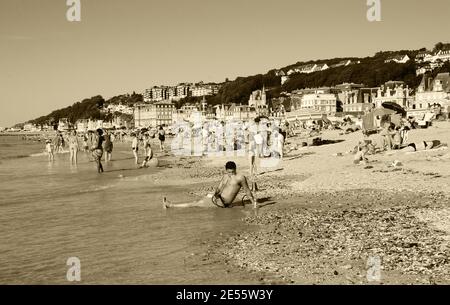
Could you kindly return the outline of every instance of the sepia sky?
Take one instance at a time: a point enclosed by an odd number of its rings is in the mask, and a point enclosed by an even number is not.
[[[181,82],[213,81],[217,82],[260,73],[304,60],[354,56],[370,56],[381,50],[417,49],[423,47],[432,48],[438,41],[449,42],[450,0],[382,0],[382,21],[370,23],[366,18],[367,7],[366,0],[130,0],[81,0],[81,22],[70,23],[66,20],[67,0],[0,0],[0,126],[4,127],[29,120],[98,94],[106,98],[123,93],[140,92],[153,85],[169,85]]]

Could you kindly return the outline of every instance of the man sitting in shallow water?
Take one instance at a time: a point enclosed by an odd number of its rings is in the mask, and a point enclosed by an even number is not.
[[[241,205],[245,205],[244,200],[236,202],[234,201],[242,187],[247,195],[243,197],[248,197],[255,208],[258,206],[249,187],[245,176],[236,172],[236,164],[230,160],[225,166],[226,172],[218,186],[214,194],[209,194],[204,198],[195,202],[174,204],[167,201],[165,196],[163,200],[163,208],[184,207],[209,207],[213,205],[225,208]]]

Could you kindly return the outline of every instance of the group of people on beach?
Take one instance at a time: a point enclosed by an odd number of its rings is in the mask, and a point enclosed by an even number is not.
[[[103,172],[103,167],[100,160],[105,152],[105,162],[111,161],[115,135],[106,131],[105,132],[101,129],[98,129],[94,132],[90,131],[82,135],[81,140],[76,130],[69,131],[66,135],[59,131],[56,132],[54,138],[46,140],[45,152],[47,153],[49,161],[54,161],[55,154],[64,152],[64,149],[67,143],[70,163],[72,165],[77,165],[78,161],[78,152],[83,151],[87,153],[92,152],[92,157],[97,163],[98,172]]]
[[[446,145],[439,140],[409,142],[409,133],[414,127],[414,126],[409,118],[407,119],[402,119],[397,125],[390,121],[383,123],[378,132],[382,139],[381,146],[376,144],[367,134],[362,142],[361,140],[352,152],[355,154],[354,163],[358,165],[361,161],[364,165],[368,160],[366,156],[369,154],[374,154],[385,151],[389,151],[416,152],[439,148]]]
[[[165,130],[163,126],[159,126],[156,132],[151,132],[147,131],[141,132],[133,132],[131,135],[131,149],[133,153],[136,166],[139,164],[139,146],[143,146],[144,156],[144,160],[140,168],[146,167],[148,163],[153,157],[154,155],[151,144],[151,139],[158,137],[160,151],[163,152],[165,151],[165,146],[164,146],[166,138],[166,134]]]
[[[49,161],[55,161],[55,154],[67,152],[70,154],[70,164],[75,165],[78,163],[78,152],[83,151],[92,157],[97,164],[97,169],[99,173],[104,172],[102,161],[104,155],[104,162],[110,162],[112,158],[112,154],[114,146],[114,142],[118,142],[131,141],[132,151],[137,165],[139,161],[139,146],[143,146],[144,156],[144,160],[140,167],[146,167],[148,163],[153,157],[153,152],[149,138],[154,138],[157,133],[161,151],[164,151],[165,135],[165,130],[161,125],[158,130],[153,134],[147,132],[130,132],[129,134],[121,131],[109,131],[105,129],[98,129],[94,131],[89,131],[79,134],[74,130],[67,132],[56,131],[54,137],[45,139],[45,152],[48,156]],[[64,150],[67,146],[68,151]]]

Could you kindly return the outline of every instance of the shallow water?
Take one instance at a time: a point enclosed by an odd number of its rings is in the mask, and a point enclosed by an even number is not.
[[[162,194],[169,194],[173,201],[195,199],[186,195],[187,189],[180,187],[160,187],[152,184],[152,174],[158,169],[135,169],[131,153],[125,149],[117,149],[112,156],[114,161],[105,166],[105,174],[96,174],[95,165],[86,154],[80,153],[78,166],[69,166],[68,154],[57,155],[55,162],[48,162],[47,157],[41,153],[44,145],[39,143],[25,143],[18,138],[0,137],[0,197],[0,283],[15,284],[51,284],[66,283],[67,262],[68,257],[78,257],[81,262],[81,283],[189,284],[256,283],[249,275],[224,272],[226,266],[201,260],[199,254],[205,250],[204,242],[215,240],[218,235],[247,229],[241,220],[245,211],[241,209],[201,209],[163,210],[161,204]],[[21,157],[14,159],[14,151]]]

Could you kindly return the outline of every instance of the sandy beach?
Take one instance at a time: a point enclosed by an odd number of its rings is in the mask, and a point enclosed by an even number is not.
[[[10,263],[1,268],[0,282],[29,283],[65,283],[65,260],[72,255],[80,256],[85,265],[82,283],[109,283],[272,284],[417,284],[450,283],[450,221],[450,157],[448,148],[412,153],[386,152],[368,156],[369,162],[365,165],[355,165],[350,151],[363,137],[361,131],[344,135],[340,130],[324,131],[320,137],[332,144],[289,149],[304,140],[294,137],[287,139],[285,158],[277,167],[261,168],[257,177],[259,209],[253,210],[251,206],[230,209],[206,208],[173,209],[163,210],[162,199],[165,195],[173,202],[193,201],[214,190],[224,171],[225,162],[231,160],[237,163],[238,172],[249,175],[248,157],[234,154],[197,157],[177,155],[174,151],[161,152],[153,142],[159,163],[158,168],[136,169],[128,142],[116,144],[112,162],[106,165],[103,175],[96,174],[94,165],[83,153],[78,168],[68,167],[67,154],[61,154],[54,163],[48,163],[45,155],[30,158],[4,159],[3,179],[9,180],[2,207],[1,261]],[[410,141],[437,140],[450,144],[450,122],[436,122],[431,128],[410,131]],[[375,281],[367,279],[368,261],[373,258],[381,260],[381,276]],[[40,143],[24,143],[25,147],[42,150]],[[24,182],[27,186],[28,200],[20,187]],[[393,160],[402,165],[392,167]],[[186,272],[177,274],[181,267]]]
[[[208,246],[202,257],[211,263],[224,261],[232,268],[253,274],[261,283],[324,284],[418,284],[450,283],[450,221],[450,174],[450,154],[447,148],[412,153],[398,152],[386,152],[368,156],[368,165],[353,165],[353,155],[349,152],[363,137],[361,132],[345,134],[338,130],[324,132],[321,139],[338,140],[336,144],[305,147],[289,152],[279,167],[262,169],[256,179],[260,191],[255,193],[261,203],[261,208],[254,212],[249,205],[244,210],[247,216],[242,221],[258,229],[225,236]],[[248,174],[247,157],[221,156],[197,158],[179,157],[172,167],[155,175],[156,183],[163,185],[188,185],[189,193],[194,198],[212,190],[220,177],[224,163],[230,159],[237,163],[239,172]],[[450,122],[437,122],[428,129],[411,130],[410,142],[438,139],[445,143],[450,143]],[[371,256],[381,259],[381,279],[370,282],[367,277],[367,261]],[[302,141],[294,137],[287,140],[287,148]],[[371,137],[375,142],[379,140],[376,135]],[[395,160],[400,166],[392,166]]]

